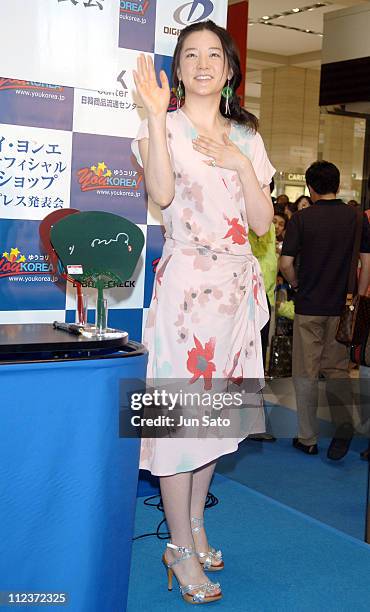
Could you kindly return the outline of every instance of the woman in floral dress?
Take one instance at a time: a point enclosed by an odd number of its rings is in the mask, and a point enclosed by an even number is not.
[[[263,376],[260,330],[268,320],[268,310],[258,262],[252,254],[248,239],[248,227],[261,236],[269,229],[273,215],[269,186],[274,170],[269,161],[254,117],[241,108],[235,90],[241,82],[240,64],[233,41],[225,30],[208,21],[189,26],[181,32],[173,59],[173,79],[178,98],[185,97],[183,106],[173,113],[167,113],[170,91],[166,74],[161,70],[159,86],[151,58],[140,56],[134,78],[148,116],[141,126],[132,148],[144,170],[147,190],[153,201],[162,208],[166,242],[157,269],[152,299],[143,340],[149,350],[148,379],[173,381],[191,391],[212,392],[240,385],[243,380],[262,380]],[[141,467],[159,476],[163,503],[172,543],[166,550],[164,558],[170,577],[174,571],[185,599],[192,602],[207,603],[221,597],[220,585],[209,582],[203,570],[215,571],[223,568],[221,553],[210,548],[203,523],[204,505],[217,457],[236,450],[239,442],[249,434],[264,432],[264,416],[262,404],[258,402],[251,407],[245,406],[238,414],[238,432],[231,437],[227,434],[208,435],[207,431],[173,439],[166,437],[142,439]]]

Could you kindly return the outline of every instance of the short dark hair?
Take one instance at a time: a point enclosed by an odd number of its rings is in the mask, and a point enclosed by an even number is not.
[[[289,199],[288,195],[284,194],[279,194],[276,199],[279,204],[281,199],[284,198],[285,202],[284,201],[284,205],[287,205],[289,203]]]
[[[336,194],[339,190],[340,180],[340,171],[333,163],[322,160],[324,161],[317,161],[310,165],[305,174],[306,181],[307,185],[313,189],[318,195],[324,195],[332,193]]]
[[[295,204],[297,208],[298,211],[298,207],[300,203],[303,199],[307,200],[310,205],[314,204],[313,203],[310,197],[311,196],[304,195],[299,196],[297,200],[296,199]]]
[[[286,227],[289,220],[286,214],[282,212],[276,211],[275,213],[274,211],[274,216],[278,216],[284,220],[285,227]]]
[[[294,214],[298,210],[297,206],[295,202],[288,202],[286,206],[291,213]]]
[[[274,205],[274,215],[284,215],[285,213],[285,206],[284,204],[280,204],[275,202]]]

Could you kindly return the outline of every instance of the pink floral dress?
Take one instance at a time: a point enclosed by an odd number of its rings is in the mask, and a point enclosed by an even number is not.
[[[244,379],[259,380],[262,388],[264,378],[260,338],[260,330],[268,320],[268,311],[263,283],[258,262],[252,254],[248,238],[248,225],[242,188],[236,172],[204,164],[206,157],[193,149],[192,141],[198,134],[183,110],[167,114],[167,143],[175,175],[175,197],[171,204],[162,211],[165,230],[165,242],[162,255],[157,267],[153,293],[144,335],[144,343],[149,351],[148,380],[177,380],[187,392],[196,391],[210,392],[221,387],[229,389],[229,383],[237,385]],[[207,436],[204,432],[197,437],[169,438],[147,438],[142,440],[140,467],[162,476],[193,470],[237,449],[239,442],[251,433],[263,432],[265,428],[261,393],[256,393],[259,398],[250,409],[240,410],[240,428],[234,438],[221,435]],[[235,123],[231,123],[230,138],[251,161],[261,186],[268,186],[275,171],[268,159],[261,136]],[[149,136],[146,119],[140,126],[137,138],[132,142],[132,149],[141,165],[138,141]]]

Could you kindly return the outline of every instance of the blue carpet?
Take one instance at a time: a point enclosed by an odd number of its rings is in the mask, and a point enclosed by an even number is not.
[[[220,458],[217,465],[217,472],[222,474],[334,527],[362,540],[364,536],[365,522],[365,503],[367,484],[367,464],[359,459],[359,452],[367,446],[367,440],[356,438],[352,441],[351,450],[343,461],[337,462],[327,460],[326,452],[334,426],[324,421],[320,421],[321,435],[327,437],[319,439],[320,454],[316,457],[309,457],[291,447],[291,438],[296,435],[297,415],[291,409],[266,402],[266,410],[271,429],[280,439],[276,444],[245,442],[240,446],[239,452]],[[138,489],[138,496],[148,496],[158,494],[158,479],[152,476],[146,471],[141,471]],[[288,385],[284,392],[289,395],[293,392]]]
[[[272,444],[247,441],[241,444],[238,452],[219,458],[217,465],[217,472],[224,475],[323,522],[361,540],[364,540],[366,491],[367,487],[367,464],[359,459],[358,452],[350,451],[343,461],[335,462],[326,459],[326,449],[330,440],[320,439],[320,455],[312,457],[307,456],[292,448],[290,440],[284,439]],[[146,471],[142,471],[140,477],[138,495],[145,497],[159,493],[158,480]],[[358,441],[362,448],[365,443]]]
[[[226,568],[217,575],[223,588],[224,598],[209,609],[238,612],[347,612],[354,610],[360,612],[369,610],[370,547],[359,541],[279,503],[234,481],[216,475],[211,491],[220,499],[220,504],[205,513],[212,545],[223,548]],[[166,577],[161,558],[165,544],[152,537],[134,541],[128,605],[127,612],[135,612],[146,609],[153,611],[168,611],[185,610],[187,605],[180,597],[177,589],[171,593],[167,592]],[[162,515],[155,509],[144,506],[142,498],[137,500],[136,535],[155,530]]]
[[[217,472],[222,474],[323,522],[352,536],[364,541],[365,521],[365,511],[367,484],[368,464],[360,459],[358,453],[350,451],[344,459],[338,462],[329,461],[326,457],[326,449],[330,440],[320,440],[320,451],[318,456],[308,456],[292,447],[291,440],[284,439],[273,443],[265,443],[245,441],[240,445],[238,452],[221,457],[217,464]]]

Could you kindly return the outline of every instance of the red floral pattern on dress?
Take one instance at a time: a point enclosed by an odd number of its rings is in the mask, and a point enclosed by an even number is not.
[[[261,284],[257,275],[254,273],[252,277],[253,296],[255,301],[258,306],[259,304],[258,295]]]
[[[169,255],[165,261],[163,263],[159,269],[156,265],[156,269],[155,290],[153,297],[153,299],[157,299],[157,288],[158,284],[160,287],[162,280],[162,278],[164,274],[166,268],[172,256],[173,255]]]
[[[225,218],[230,228],[226,235],[222,239],[232,238],[233,244],[238,244],[242,245],[246,243],[247,239],[247,232],[245,226],[241,225],[238,218],[228,219],[225,215],[224,219]]]
[[[210,390],[212,387],[212,377],[213,373],[216,369],[216,367],[212,360],[214,356],[216,342],[216,338],[213,337],[208,340],[203,347],[198,338],[194,335],[195,348],[191,349],[188,353],[187,368],[193,375],[189,382],[191,384],[197,381],[200,377],[204,377],[204,390]]]
[[[224,370],[224,375],[227,380],[235,384],[240,385],[241,385],[244,379],[243,376],[243,369],[241,366],[241,374],[240,376],[234,377],[234,373],[238,365],[239,360],[241,352],[241,348],[237,353],[235,353],[233,360],[233,364],[231,369],[228,373],[227,370]]]
[[[154,274],[156,273],[157,267],[161,258],[159,257],[152,260],[152,269]]]

